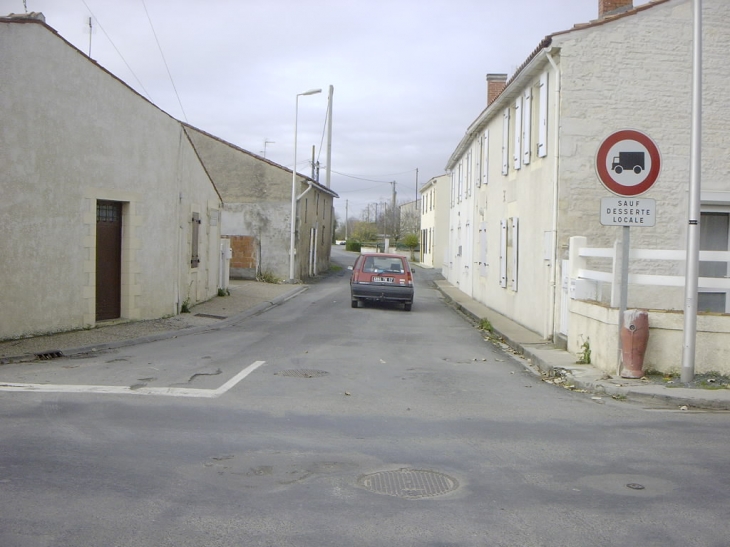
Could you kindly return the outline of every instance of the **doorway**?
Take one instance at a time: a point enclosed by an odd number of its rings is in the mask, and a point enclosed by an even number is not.
[[[96,321],[120,318],[121,313],[121,260],[122,238],[122,203],[111,201],[97,201],[96,223]]]

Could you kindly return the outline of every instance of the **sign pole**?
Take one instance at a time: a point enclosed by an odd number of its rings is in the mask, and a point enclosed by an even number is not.
[[[688,383],[694,379],[697,323],[700,232],[699,224],[701,213],[700,201],[701,197],[701,128],[702,106],[702,43],[701,24],[702,4],[701,0],[694,0],[694,35],[691,149],[691,172],[689,194],[685,286],[684,333],[681,375],[681,382]]]
[[[617,375],[620,375],[623,362],[623,345],[621,336],[624,325],[624,316],[627,309],[628,301],[629,254],[630,254],[630,226],[622,226],[622,248],[621,271],[620,302],[619,307],[618,330],[618,356]]]

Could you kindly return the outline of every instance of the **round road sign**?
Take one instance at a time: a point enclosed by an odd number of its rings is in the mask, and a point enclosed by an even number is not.
[[[608,190],[615,194],[628,197],[640,195],[648,190],[657,180],[661,166],[661,160],[658,148],[651,138],[643,133],[633,130],[622,130],[614,133],[604,140],[600,146],[596,155],[596,169],[599,179]]]

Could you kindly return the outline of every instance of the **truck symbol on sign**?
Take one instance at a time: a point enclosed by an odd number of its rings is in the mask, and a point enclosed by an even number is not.
[[[620,174],[626,169],[633,170],[634,173],[639,174],[645,169],[645,152],[619,152],[618,157],[614,156],[612,163],[611,168],[615,173]]]

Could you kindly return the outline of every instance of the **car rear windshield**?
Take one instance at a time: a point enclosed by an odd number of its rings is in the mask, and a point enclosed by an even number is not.
[[[405,273],[403,261],[401,259],[389,257],[366,257],[363,267],[363,272],[370,273],[385,273],[383,272],[401,274]]]

